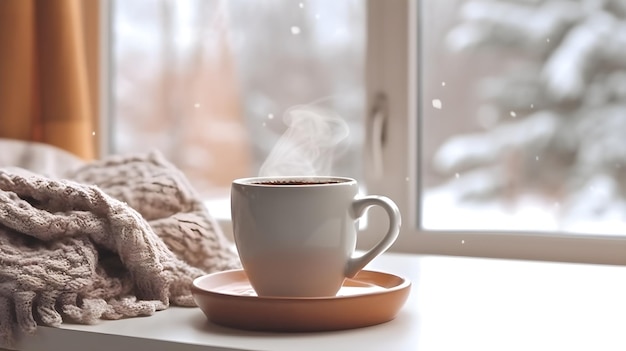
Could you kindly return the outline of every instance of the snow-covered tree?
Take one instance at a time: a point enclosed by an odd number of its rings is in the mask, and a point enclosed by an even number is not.
[[[453,136],[440,147],[434,157],[434,168],[452,179],[448,184],[461,192],[464,201],[479,201],[507,196],[513,201],[521,195],[533,194],[560,205],[563,222],[577,218],[626,218],[626,0],[477,0],[463,2],[459,9],[459,22],[447,33],[446,46],[453,53],[467,55],[520,52],[527,57],[526,63],[499,75],[485,78],[478,82],[476,88],[482,101],[496,111],[497,120],[492,127],[480,132]],[[464,174],[465,183],[459,187],[458,174]],[[483,182],[469,181],[479,176]]]

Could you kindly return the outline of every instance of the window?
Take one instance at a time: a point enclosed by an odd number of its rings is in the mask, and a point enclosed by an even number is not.
[[[374,162],[384,162],[383,173],[378,176],[368,175],[368,185],[373,192],[389,194],[400,203],[406,224],[398,248],[402,250],[442,254],[614,263],[624,263],[626,211],[624,205],[623,168],[626,164],[622,134],[626,113],[624,44],[626,36],[626,13],[621,2],[499,1],[370,1],[368,29],[368,101],[373,106],[382,94],[387,100],[387,129],[381,160],[368,159],[366,169]]]
[[[358,178],[368,193],[387,195],[399,204],[403,217],[403,231],[393,250],[424,253],[626,264],[626,184],[622,184],[626,167],[626,145],[619,132],[626,126],[626,42],[626,9],[621,1],[407,0],[292,1],[288,0],[163,0],[151,2],[129,0],[111,2],[111,61],[110,152],[132,152],[158,148],[181,169],[207,198],[225,198],[232,178],[258,175],[274,152],[296,128],[287,124],[298,116],[322,115],[327,127],[312,144],[325,147],[312,150],[299,144],[288,144],[288,148],[325,156],[310,164],[280,172],[330,173]],[[373,245],[386,223],[381,212],[370,210],[367,229],[358,240],[362,249]]]

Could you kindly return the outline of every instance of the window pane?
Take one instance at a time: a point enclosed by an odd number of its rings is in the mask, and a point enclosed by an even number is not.
[[[112,153],[126,153],[158,149],[184,172],[203,194],[225,194],[233,178],[256,175],[273,150],[274,161],[264,168],[267,174],[283,173],[332,174],[356,177],[360,176],[364,90],[365,5],[363,1],[219,0],[127,0],[113,2],[112,137]]]
[[[623,136],[626,128],[626,3],[622,1],[564,1],[556,0],[478,1],[441,0],[420,2],[421,93],[422,203],[422,225],[427,229],[455,229],[561,231],[573,233],[626,234],[626,142]]]

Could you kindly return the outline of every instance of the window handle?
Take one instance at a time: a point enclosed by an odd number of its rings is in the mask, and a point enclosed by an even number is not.
[[[378,179],[382,178],[384,172],[383,151],[386,141],[388,111],[387,98],[384,93],[379,93],[374,100],[368,122],[368,133],[369,155],[371,162],[374,178]]]

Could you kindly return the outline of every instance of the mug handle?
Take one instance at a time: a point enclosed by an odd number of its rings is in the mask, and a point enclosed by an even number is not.
[[[360,271],[371,261],[389,248],[394,243],[398,236],[401,224],[401,217],[400,212],[396,204],[390,199],[384,196],[371,195],[360,197],[353,200],[352,205],[352,209],[356,219],[364,214],[365,210],[371,206],[380,206],[385,210],[389,218],[389,227],[387,232],[383,238],[371,249],[360,256],[350,258],[347,264],[345,274],[346,278],[352,278]]]

